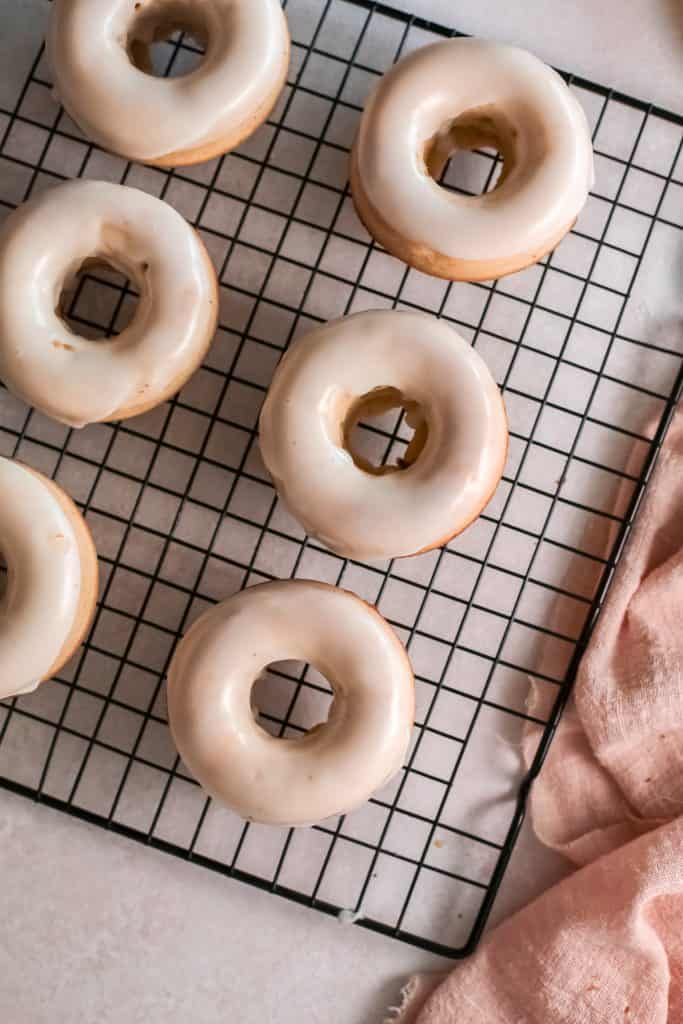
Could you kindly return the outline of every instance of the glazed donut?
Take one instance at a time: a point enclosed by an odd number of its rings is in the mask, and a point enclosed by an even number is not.
[[[140,415],[177,392],[200,365],[215,333],[218,311],[217,277],[200,237],[171,206],[141,191],[107,182],[73,181],[58,185],[21,206],[8,217],[0,231],[0,375],[8,389],[53,418],[74,427]],[[60,316],[60,295],[78,270],[93,263],[105,262],[130,277],[141,294],[133,321],[115,338],[91,341],[75,334]]]
[[[414,716],[414,680],[408,657],[397,636],[376,610],[351,593],[319,582],[297,580],[268,582],[248,588],[208,611],[191,627],[176,650],[168,675],[168,708],[171,731],[182,759],[207,792],[245,818],[263,823],[294,826],[307,825],[356,808],[400,769],[409,744]],[[328,720],[296,739],[275,738],[258,726],[249,697],[255,681],[269,664],[284,659],[306,660],[326,676],[335,694]]]
[[[575,221],[593,183],[593,160],[590,134],[583,110],[559,75],[531,54],[519,49],[478,40],[458,38],[422,47],[398,62],[377,84],[365,107],[351,157],[351,187],[356,210],[368,230],[389,252],[423,272],[448,279],[472,281],[494,279],[534,264],[556,246]],[[503,170],[494,190],[479,196],[460,195],[439,185],[437,181],[455,148],[471,149],[482,146],[497,148],[503,159]]]
[[[289,33],[279,0],[54,0],[46,47],[58,96],[68,113],[87,135],[99,145],[132,160],[166,167],[195,164],[231,150],[258,128],[271,111],[285,83],[289,60]],[[149,46],[179,30],[187,31],[205,46],[205,55],[199,66],[189,74],[169,79],[152,76]]]
[[[56,674],[72,655],[87,633],[94,613],[98,589],[98,565],[96,551],[87,525],[71,499],[54,483],[32,468],[0,456],[0,550],[7,567],[6,586],[0,600],[0,699],[32,691],[41,683]]]
[[[502,474],[507,452],[507,420],[500,393],[483,360],[446,322],[419,312],[377,310],[355,314],[324,325],[296,341],[277,368],[260,416],[260,443],[263,460],[281,497],[308,532],[340,555],[362,560],[409,556],[443,544],[477,517],[493,494]],[[401,464],[374,468],[350,452],[351,430],[364,415],[373,414],[402,405],[415,433]]]

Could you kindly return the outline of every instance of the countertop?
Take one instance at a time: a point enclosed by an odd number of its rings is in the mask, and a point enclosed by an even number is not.
[[[394,1000],[401,980],[413,969],[443,966],[443,961],[403,944],[336,921],[79,822],[0,791],[0,1019],[9,1024],[74,1024],[78,1022],[168,1024],[238,1021],[242,1024],[317,1024],[379,1024],[383,1008]],[[526,46],[548,61],[672,109],[683,111],[681,60],[683,9],[677,0],[575,0],[529,0],[522,5],[501,1],[453,3],[449,0],[397,0],[395,5],[473,33]],[[35,53],[46,0],[0,0],[0,104],[16,96],[17,86]],[[493,914],[494,921],[527,900],[564,872],[564,862],[542,850],[526,826],[518,845]]]

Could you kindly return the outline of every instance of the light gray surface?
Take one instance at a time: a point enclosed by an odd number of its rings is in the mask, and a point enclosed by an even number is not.
[[[268,1021],[365,1023],[376,1019],[401,975],[430,959],[405,947],[319,915],[119,838],[4,794],[0,801],[0,841],[3,850],[0,1018],[7,1024],[34,1024],[56,1020],[63,1024],[155,1024],[163,1022],[261,1024]]]
[[[442,966],[437,958],[351,925],[347,925],[91,827],[3,792],[0,796],[0,851],[2,926],[0,933],[0,1019],[7,1024],[200,1024],[378,1024],[406,974],[415,969]],[[524,875],[527,871],[528,845],[521,841],[517,859]]]
[[[309,1022],[375,1024],[405,972],[439,961],[406,946],[336,922],[23,801],[0,792],[0,909],[3,921],[0,939],[0,1020],[18,1024],[85,1021],[162,1023],[238,1021],[242,1024]],[[502,1],[455,4],[446,0],[413,0],[408,6],[418,13],[458,23],[463,29],[529,46],[546,59],[665,105],[682,108],[681,15],[673,0],[565,4],[556,0],[531,0],[522,6]],[[4,0],[0,5],[0,102],[15,93],[37,46],[35,10],[45,7],[43,0]],[[527,829],[516,851],[494,916],[524,902],[562,870],[559,860],[543,853]],[[660,319],[664,309],[655,289],[645,315]]]
[[[485,2],[446,0],[396,0],[394,6],[471,34],[529,48],[548,63],[606,86],[677,112],[683,112],[683,76],[681,69],[683,46],[683,3],[679,0],[575,0],[563,3],[556,0],[525,0],[520,4],[507,0],[489,0]]]

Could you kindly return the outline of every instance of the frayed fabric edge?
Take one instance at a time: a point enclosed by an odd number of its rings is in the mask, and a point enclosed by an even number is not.
[[[414,1024],[418,1014],[433,991],[444,979],[447,975],[440,973],[412,975],[400,990],[400,1004],[388,1007],[387,1014],[381,1024]]]

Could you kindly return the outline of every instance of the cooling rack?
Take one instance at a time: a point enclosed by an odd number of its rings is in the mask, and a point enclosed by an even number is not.
[[[586,111],[594,138],[597,183],[573,231],[543,263],[493,284],[448,284],[410,270],[374,245],[354,215],[347,184],[347,158],[364,98],[385,67],[416,46],[455,33],[364,0],[289,0],[286,6],[294,43],[289,84],[269,122],[236,152],[199,167],[166,172],[125,163],[90,144],[55,102],[42,50],[11,109],[0,110],[0,208],[1,214],[62,178],[87,177],[123,182],[161,196],[196,224],[220,273],[221,325],[205,365],[175,399],[137,419],[75,431],[50,421],[0,389],[0,452],[23,460],[58,480],[82,507],[97,542],[102,574],[100,601],[90,637],[57,680],[28,696],[0,704],[0,785],[93,823],[277,894],[454,958],[471,952],[480,937],[522,823],[530,783],[540,768],[681,389],[683,342],[674,325],[649,311],[662,279],[676,274],[683,206],[682,118],[568,74],[563,75]],[[448,319],[481,352],[504,391],[512,442],[503,482],[484,516],[444,549],[409,559],[373,565],[340,559],[306,537],[276,497],[259,457],[256,429],[259,407],[280,354],[298,335],[328,318],[370,307],[420,308]],[[176,757],[167,728],[163,678],[177,638],[209,604],[259,580],[291,576],[311,577],[347,587],[377,605],[407,644],[417,677],[417,722],[404,772],[358,811],[309,829],[293,831],[246,824],[207,799]],[[323,717],[331,696],[324,680],[305,666],[281,662],[255,690],[262,725],[277,735],[297,736]],[[92,269],[69,296],[69,317],[82,333],[113,335],[130,315],[136,298],[128,283]],[[495,153],[458,153],[445,171],[443,186],[473,193],[493,187],[498,169]],[[364,426],[357,444],[379,461],[400,456],[407,430],[396,416]],[[177,36],[154,56],[173,74],[199,59],[191,41]],[[529,772],[520,766],[519,741],[529,729],[537,749]],[[525,703],[531,678],[539,697],[532,714]]]

